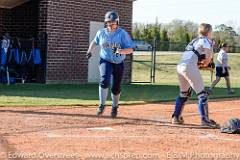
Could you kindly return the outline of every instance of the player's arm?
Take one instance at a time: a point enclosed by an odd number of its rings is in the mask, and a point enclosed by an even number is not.
[[[117,49],[116,53],[123,54],[129,54],[133,53],[133,48],[127,48],[125,49]]]
[[[222,72],[225,73],[226,72],[225,67],[227,67],[229,69],[226,63],[225,64],[226,60],[226,56],[224,54],[223,57],[221,59],[222,68]]]
[[[90,44],[87,52],[93,52],[91,51],[97,47],[97,46],[96,42],[93,40]]]
[[[101,30],[100,30],[96,33],[95,37],[91,42],[89,46],[88,50],[86,54],[87,59],[89,59],[92,55],[92,51],[99,45],[100,41]]]
[[[122,34],[121,39],[122,37],[122,42],[123,42],[121,46],[122,48],[117,49],[117,52],[120,54],[129,54],[133,53],[134,50],[132,49],[136,47],[134,45],[132,39],[129,34],[125,31],[123,31]]]
[[[90,44],[88,50],[86,54],[87,59],[89,59],[92,55],[93,48],[94,50],[97,46],[96,42],[93,40]]]

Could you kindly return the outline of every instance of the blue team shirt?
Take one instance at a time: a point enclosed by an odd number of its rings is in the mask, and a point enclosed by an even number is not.
[[[123,29],[119,27],[118,27],[116,31],[114,32],[108,32],[107,28],[102,29],[98,31],[94,39],[95,43],[100,46],[101,50],[100,51],[100,57],[105,60],[112,63],[118,64],[124,61],[126,55],[122,54],[114,54],[112,50],[112,48],[116,47],[122,49],[130,48],[134,48],[134,45],[132,40],[128,33]]]

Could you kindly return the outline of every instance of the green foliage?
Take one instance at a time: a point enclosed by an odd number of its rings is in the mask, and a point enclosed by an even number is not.
[[[166,50],[173,51],[182,51],[184,48],[184,46],[197,36],[197,32],[198,24],[194,23],[190,21],[185,21],[177,19],[175,19],[169,23],[165,24],[158,23],[158,22],[151,24],[141,24],[135,23],[133,27],[133,32],[132,34],[134,39],[143,40],[153,45],[153,41],[156,40],[158,43],[157,47],[156,45],[157,50],[168,51]],[[240,46],[240,37],[234,29],[230,26],[224,25],[226,24],[222,24],[217,26],[216,26],[214,31],[213,32],[213,38],[217,44],[218,45],[224,42],[231,46]],[[230,52],[239,52],[239,48],[233,47],[231,49],[230,47]]]
[[[169,41],[168,34],[167,30],[164,28],[161,32],[161,40],[164,41]]]
[[[230,52],[234,53],[239,52],[239,48],[237,47],[233,47],[235,46],[239,46],[239,40],[240,38],[231,26],[228,26],[224,24],[222,24],[215,27],[215,33],[214,31],[213,36],[218,45],[220,45],[222,43],[227,43],[230,47],[231,45],[230,49],[229,53]]]
[[[158,46],[157,50],[166,51],[170,50],[169,49],[169,39],[167,30],[165,28],[161,30],[160,34],[161,40],[161,44],[159,40],[158,42],[160,44],[156,45]]]
[[[98,105],[99,102],[98,97],[98,84],[68,85],[44,84],[27,84],[5,85],[0,85],[1,90],[0,99],[0,106],[45,106],[68,105]],[[121,104],[144,103],[158,101],[174,101],[179,91],[178,80],[176,72],[176,66],[181,56],[179,52],[157,52],[156,63],[156,84],[138,84],[122,85]],[[209,98],[234,97],[240,97],[240,74],[239,70],[240,62],[240,54],[229,54],[229,62],[232,69],[230,71],[231,84],[236,93],[228,96],[224,79],[219,82],[214,90],[214,94]],[[133,81],[137,82],[141,81],[142,82],[150,80],[151,55],[147,52],[140,52],[141,54],[133,55],[132,74]],[[201,71],[206,88],[210,85],[210,71]],[[111,99],[109,94],[108,101],[109,106],[111,103]]]
[[[185,35],[186,43],[189,43],[191,40],[189,34],[190,33],[186,33]]]

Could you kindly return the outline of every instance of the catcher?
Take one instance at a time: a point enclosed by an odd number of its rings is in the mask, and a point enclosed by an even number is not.
[[[220,45],[221,50],[219,52],[217,57],[216,70],[216,78],[213,82],[211,86],[208,90],[209,93],[212,93],[213,89],[217,83],[221,80],[221,77],[224,77],[225,79],[228,92],[228,94],[234,94],[234,90],[232,89],[231,89],[229,73],[230,67],[228,63],[228,52],[229,48],[227,44],[225,43],[224,43]]]
[[[201,118],[201,125],[205,127],[212,128],[219,128],[218,124],[212,120],[209,119],[208,110],[208,98],[207,93],[204,88],[204,85],[202,77],[200,73],[199,68],[208,67],[213,57],[213,48],[211,39],[212,33],[212,28],[211,24],[201,23],[198,29],[198,37],[194,39],[187,45],[186,50],[183,54],[180,62],[177,66],[177,73],[179,81],[180,89],[180,93],[176,100],[175,108],[174,112],[172,116],[172,124],[183,124],[184,121],[182,117],[182,112],[185,104],[188,99],[192,94],[192,89],[196,92],[198,99],[198,108]]]

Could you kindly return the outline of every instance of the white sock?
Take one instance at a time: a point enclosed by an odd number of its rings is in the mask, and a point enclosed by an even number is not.
[[[106,103],[107,98],[108,94],[108,88],[105,89],[100,86],[99,87],[99,97],[100,105],[105,105]]]
[[[112,106],[115,107],[117,107],[119,103],[120,95],[120,93],[116,95],[115,96],[112,92],[111,94],[112,102]]]

